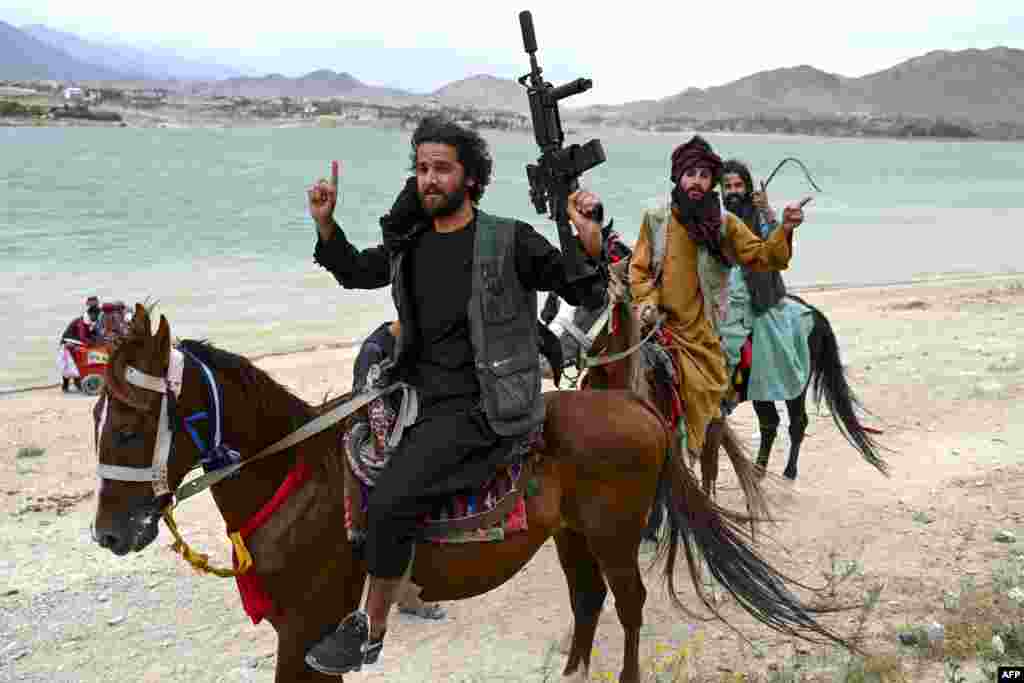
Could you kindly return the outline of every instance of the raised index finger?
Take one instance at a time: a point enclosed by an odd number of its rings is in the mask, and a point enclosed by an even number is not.
[[[339,163],[336,159],[331,162],[331,185],[333,188],[337,188],[339,180]]]

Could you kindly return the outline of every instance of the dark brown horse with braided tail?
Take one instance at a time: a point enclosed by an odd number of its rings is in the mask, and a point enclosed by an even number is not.
[[[582,349],[569,332],[563,332],[560,337],[566,362],[579,362],[582,353],[584,368],[578,369],[582,375],[580,389],[630,389],[653,403],[666,420],[671,413],[672,398],[667,379],[658,375],[662,369],[651,355],[652,345],[646,344],[641,332],[641,324],[631,304],[627,279],[628,260],[623,260],[611,268],[608,296],[611,309],[607,322],[595,337],[589,349]],[[748,510],[758,518],[767,514],[767,503],[759,485],[759,474],[742,441],[726,421],[723,426],[722,445],[736,473],[740,487],[746,498]],[[718,450],[706,448],[699,454],[690,454],[693,459],[700,458],[702,482],[704,492],[713,495],[719,467]],[[577,307],[572,316],[577,327],[586,329],[598,320],[602,311]]]
[[[665,423],[648,403],[629,391],[574,392],[545,393],[547,409],[543,446],[533,471],[540,488],[526,500],[529,527],[499,542],[462,544],[419,543],[412,577],[426,600],[456,600],[486,593],[515,576],[552,535],[565,573],[575,626],[565,674],[586,680],[597,619],[610,585],[625,635],[625,653],[620,682],[639,683],[639,636],[646,593],[638,565],[638,548],[659,477],[667,484],[669,519],[664,576],[676,605],[683,608],[673,584],[680,546],[693,573],[701,556],[714,577],[753,616],[780,632],[850,646],[840,637],[818,623],[810,610],[787,589],[784,577],[757,554],[746,537],[747,516],[721,509],[704,494],[682,461]],[[96,440],[101,480],[93,533],[95,541],[119,556],[144,549],[158,536],[157,521],[188,472],[203,459],[188,415],[217,415],[210,442],[232,446],[243,463],[258,457],[267,447],[351,397],[346,395],[319,408],[305,403],[244,358],[202,342],[184,341],[173,347],[168,322],[162,316],[156,334],[151,333],[149,312],[137,305],[132,332],[112,353],[106,389],[96,406]],[[367,571],[348,540],[344,524],[342,460],[338,452],[344,421],[218,482],[211,490],[229,531],[237,530],[268,503],[298,468],[310,473],[277,525],[248,538],[248,549],[236,542],[236,572],[259,578],[276,607],[267,618],[278,633],[277,682],[334,680],[306,668],[303,660],[307,649],[358,605]],[[695,589],[710,609],[699,579],[693,575]]]

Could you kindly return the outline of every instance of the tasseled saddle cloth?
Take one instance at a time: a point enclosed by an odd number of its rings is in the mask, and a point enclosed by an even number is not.
[[[436,543],[459,543],[503,540],[506,533],[527,530],[526,506],[523,494],[533,487],[531,451],[540,446],[542,429],[537,430],[513,446],[506,460],[510,465],[501,467],[495,476],[475,491],[439,501],[433,512],[420,520],[423,538]],[[389,437],[394,430],[398,415],[391,398],[386,395],[373,400],[366,408],[366,419],[356,420],[343,436],[343,446],[346,457],[345,496],[346,527],[350,541],[358,543],[365,539],[367,501],[371,489],[396,449]]]

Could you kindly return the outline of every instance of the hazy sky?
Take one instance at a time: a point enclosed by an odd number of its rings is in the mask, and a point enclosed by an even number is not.
[[[519,10],[532,10],[545,74],[557,84],[580,75],[594,79],[593,91],[573,98],[571,104],[612,103],[671,95],[686,88],[718,85],[761,70],[806,64],[847,76],[861,76],[935,49],[989,48],[997,45],[1024,48],[1024,4],[1017,0],[985,0],[959,3],[877,0],[826,2],[807,0],[688,2],[538,2],[497,0],[413,2],[358,0],[300,3],[177,0],[169,3],[106,0],[84,3],[79,0],[5,0],[0,8],[0,20],[19,26],[37,22],[84,37],[170,47],[186,56],[205,56],[255,75],[275,71],[293,77],[320,67],[349,72],[365,82],[428,92],[449,81],[483,71],[505,77],[519,76],[528,68],[518,23]]]

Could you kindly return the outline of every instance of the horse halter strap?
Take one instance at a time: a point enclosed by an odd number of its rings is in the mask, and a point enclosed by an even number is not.
[[[237,452],[224,446],[222,440],[222,403],[218,384],[212,371],[196,357],[187,351],[172,348],[167,376],[162,378],[149,375],[131,366],[126,367],[125,380],[130,384],[163,395],[152,466],[147,467],[117,466],[100,463],[98,467],[99,477],[107,479],[134,482],[152,482],[156,497],[171,493],[168,477],[168,466],[172,451],[172,445],[176,430],[173,402],[181,394],[183,373],[186,360],[192,360],[201,370],[209,393],[208,401],[209,411],[200,411],[184,420],[184,425],[201,455],[200,462],[207,471],[238,461],[240,457]],[[194,421],[205,418],[209,420],[211,441],[208,448],[192,425]],[[106,402],[105,402],[100,430],[106,418]]]
[[[171,409],[167,394],[172,394],[172,400],[180,395],[184,365],[184,355],[176,349],[171,349],[167,378],[154,377],[130,366],[126,368],[125,379],[128,383],[163,395],[160,408],[159,421],[152,465],[147,467],[108,465],[100,462],[97,467],[99,477],[112,480],[132,482],[151,482],[157,497],[170,493],[167,472],[173,438],[173,430],[170,413]],[[108,401],[105,401],[99,429],[101,435],[106,421]]]

